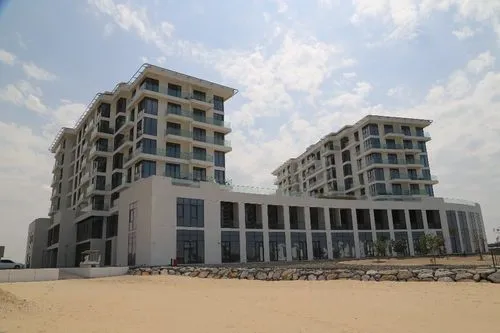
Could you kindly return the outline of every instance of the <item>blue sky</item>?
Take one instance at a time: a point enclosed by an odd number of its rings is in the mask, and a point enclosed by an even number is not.
[[[500,31],[500,0],[476,1],[446,0],[329,0],[291,1],[277,0],[225,1],[94,0],[73,2],[53,0],[50,7],[39,1],[0,1],[0,108],[0,144],[4,152],[0,165],[0,208],[4,215],[0,244],[7,245],[7,256],[23,259],[27,226],[35,217],[48,215],[52,161],[47,149],[59,127],[72,124],[97,92],[112,89],[118,81],[127,81],[144,61],[238,88],[240,92],[227,106],[227,116],[234,130],[230,138],[233,148],[229,161],[228,175],[235,183],[271,187],[271,170],[325,134],[357,120],[367,114],[397,115],[433,119],[430,158],[432,170],[441,183],[435,187],[437,195],[481,202],[489,237],[500,219],[500,214],[494,209],[500,186],[500,150],[496,144],[500,138],[500,116],[497,112],[500,77],[497,61]]]

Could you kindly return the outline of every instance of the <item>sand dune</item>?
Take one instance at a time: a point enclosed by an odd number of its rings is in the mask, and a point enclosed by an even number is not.
[[[364,333],[419,332],[497,332],[500,326],[500,286],[484,283],[429,283],[417,282],[395,283],[386,282],[382,283],[351,281],[291,281],[269,282],[238,280],[218,280],[165,276],[125,276],[115,278],[8,284],[0,284],[0,332],[50,332],[54,333],[103,332],[230,332],[234,333],[257,332],[323,332],[360,332]]]

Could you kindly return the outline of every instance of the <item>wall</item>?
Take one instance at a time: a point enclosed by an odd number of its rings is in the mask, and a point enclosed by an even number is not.
[[[32,222],[29,226],[28,231],[26,254],[25,262],[28,268],[41,268],[43,264],[43,251],[47,244],[47,238],[48,234],[47,231],[50,225],[50,218],[39,218]]]
[[[59,269],[18,269],[14,270],[0,270],[0,283],[24,282],[43,281],[50,281],[59,279]]]
[[[446,214],[446,210],[465,211],[468,219],[468,212],[480,213],[479,205],[447,203],[441,198],[425,198],[413,201],[382,201],[317,199],[309,197],[293,197],[277,195],[262,195],[227,191],[214,184],[201,183],[194,187],[172,185],[171,179],[158,176],[140,180],[121,194],[119,206],[119,230],[118,265],[126,265],[128,241],[128,204],[137,200],[138,208],[136,265],[162,265],[170,263],[170,259],[176,258],[176,197],[182,197],[204,200],[205,230],[204,248],[206,264],[217,264],[221,262],[220,244],[221,240],[220,213],[220,201],[236,202],[239,206],[239,229],[232,229],[240,232],[240,252],[242,262],[246,261],[244,214],[244,203],[262,204],[263,231],[267,229],[267,205],[280,205],[285,207],[285,230],[279,230],[285,232],[288,244],[290,240],[290,230],[287,206],[315,207],[324,208],[327,235],[331,232],[330,228],[328,207],[352,209],[354,223],[356,219],[356,209],[362,208],[370,210],[372,239],[376,240],[377,234],[373,217],[373,209],[400,209],[405,211],[407,227],[403,232],[407,232],[409,243],[411,243],[413,230],[409,229],[409,220],[408,209],[422,210],[424,229],[417,230],[424,233],[442,232],[447,253],[452,253]],[[429,229],[425,210],[439,210],[441,229]],[[309,209],[305,209],[305,218],[307,243],[309,259],[312,259],[312,251]],[[360,257],[360,246],[356,222],[353,229],[356,248],[356,257]],[[392,215],[388,211],[389,230],[383,230],[393,238],[394,234]],[[265,257],[269,258],[268,240],[264,231],[264,247]],[[329,259],[332,255],[331,241],[327,241]],[[287,244],[287,259],[291,261],[291,247]]]
[[[81,267],[65,268],[61,268],[61,272],[67,273],[73,275],[86,278],[96,278],[103,277],[118,276],[127,274],[129,268],[126,266],[124,267]]]

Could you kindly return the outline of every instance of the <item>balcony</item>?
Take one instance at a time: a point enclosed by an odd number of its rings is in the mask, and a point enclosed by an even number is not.
[[[199,136],[193,136],[193,140],[200,142],[206,143],[212,145],[216,145],[231,148],[230,141],[217,138],[209,136],[203,136],[205,137]]]
[[[430,196],[428,192],[424,190],[419,189],[417,190],[411,190],[391,191],[381,191],[371,194],[373,196],[401,196],[399,197],[408,196]]]
[[[90,140],[93,141],[99,137],[102,137],[111,138],[114,133],[114,129],[112,128],[100,128],[96,126],[92,131],[91,134]]]
[[[402,180],[417,181],[430,182],[428,181],[434,182],[438,182],[437,177],[433,176],[420,176],[414,175],[404,174],[400,173],[402,174],[394,174],[390,175],[390,179],[393,180]]]
[[[169,117],[176,118],[180,117],[183,118],[187,118],[191,119],[193,115],[192,111],[182,109],[174,108],[167,108],[165,111],[165,115],[167,118],[168,119]]]
[[[194,115],[193,116],[193,121],[204,124],[206,124],[217,127],[221,127],[229,130],[229,131],[223,131],[226,133],[230,132],[230,128],[230,123],[212,118],[202,117]]]
[[[191,131],[173,128],[167,128],[165,132],[165,135],[168,137],[177,137],[186,138],[191,140],[192,138],[192,133]]]
[[[400,138],[411,135],[411,131],[410,133],[406,132],[406,133],[402,131],[398,130],[388,130],[384,132],[384,137],[389,138]]]
[[[113,148],[111,146],[97,145],[93,145],[90,151],[89,156],[91,159],[94,155],[99,154],[106,154],[111,153],[113,152]]]

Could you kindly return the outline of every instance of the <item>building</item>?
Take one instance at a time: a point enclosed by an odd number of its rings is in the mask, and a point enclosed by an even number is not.
[[[48,243],[49,239],[48,240],[49,234],[48,232],[51,222],[50,218],[39,218],[30,223],[28,228],[28,232],[26,252],[25,263],[26,268],[39,268],[44,267],[43,259],[43,255]],[[58,235],[51,234],[50,237],[58,237]]]
[[[353,125],[343,127],[338,131],[327,135],[316,143],[310,146],[299,156],[285,162],[272,173],[277,177],[275,184],[286,193],[305,194],[315,196],[346,196],[364,198],[384,199],[398,197],[434,196],[433,186],[439,182],[431,174],[427,153],[426,143],[431,139],[429,134],[423,130],[433,122],[426,120],[368,115]]]
[[[112,92],[98,93],[73,128],[64,128],[59,132],[50,149],[56,158],[53,171],[49,235],[44,261],[48,267],[75,266],[80,262],[81,252],[91,248],[106,253],[104,263],[109,264],[114,261],[110,254],[115,247],[115,242],[118,219],[118,202],[121,192],[140,179],[155,175],[191,180],[225,182],[225,154],[232,150],[225,137],[231,130],[229,125],[224,119],[224,105],[237,91],[232,88],[148,64],[144,64],[127,83],[119,83]]]
[[[419,255],[419,240],[422,235],[430,233],[442,236],[445,242],[445,251],[450,254],[484,252],[487,247],[480,206],[474,203],[458,202],[441,198],[423,197],[419,200],[405,201],[351,200],[291,196],[279,194],[256,194],[237,192],[230,185],[222,186],[216,183],[198,182],[187,183],[176,179],[155,176],[140,180],[120,196],[116,265],[165,265],[175,258],[180,263],[201,263],[214,264],[235,262],[290,261],[341,258],[361,258],[374,256],[374,241],[380,238],[406,241],[405,255]]]
[[[419,238],[427,232],[443,236],[446,253],[473,253],[485,248],[484,226],[479,204],[453,202],[434,197],[425,144],[430,138],[421,132],[431,121],[369,116],[355,125],[328,136],[298,158],[289,161],[277,170],[279,189],[267,194],[243,193],[225,180],[225,154],[232,150],[225,136],[232,131],[224,118],[224,104],[236,93],[235,89],[151,65],[145,63],[129,82],[118,84],[113,91],[98,94],[73,128],[63,128],[50,148],[55,157],[46,247],[43,252],[43,267],[79,266],[83,250],[100,250],[103,265],[163,265],[176,258],[179,263],[210,263],[306,260],[346,257],[362,258],[374,255],[374,242],[381,238],[406,241],[405,255],[419,255]],[[343,196],[335,195],[331,198],[317,198],[319,194],[331,194],[332,179],[344,183]],[[318,183],[322,174],[324,187],[311,187],[311,177]],[[299,177],[297,182],[290,182],[288,174]],[[336,182],[334,194],[341,191]]]

